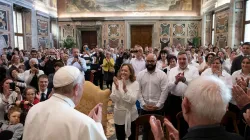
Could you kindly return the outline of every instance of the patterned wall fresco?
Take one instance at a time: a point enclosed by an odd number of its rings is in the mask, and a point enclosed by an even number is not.
[[[122,0],[124,1],[118,0],[112,0],[112,2],[109,2],[109,0],[63,0],[62,2],[66,3],[66,10],[69,12],[91,12],[106,11],[104,12],[111,11],[159,11],[178,10],[191,11],[192,9],[193,4],[193,0],[173,0],[169,1],[157,0],[151,1],[153,0],[134,1],[136,0]]]
[[[229,10],[225,10],[217,13],[215,13],[215,41],[214,41],[216,46],[220,47],[224,47],[227,46],[228,42],[228,33],[229,17]]]
[[[206,33],[205,38],[205,45],[209,45],[208,44],[212,43],[212,23],[213,25],[212,20],[212,14],[208,13],[210,14],[206,15],[206,28],[205,35]]]
[[[45,47],[50,47],[50,43],[49,34],[50,26],[49,22],[50,24],[50,19],[47,17],[37,14],[37,25],[38,41],[38,46],[40,47],[47,48]]]
[[[11,11],[11,6],[7,4],[0,2],[0,53],[2,50],[2,48],[10,46],[13,46],[13,42],[11,36],[14,34],[11,32],[10,19],[12,18]]]
[[[102,41],[105,46],[109,46],[113,48],[120,47],[126,44],[123,43],[126,42],[125,39],[125,22],[123,21],[117,21],[113,22],[107,21],[108,22],[103,22],[102,29],[103,29],[102,34]]]
[[[101,36],[96,37],[99,38],[96,40],[102,40],[97,44],[100,46],[105,47],[109,46],[114,48],[123,46],[124,48],[128,48],[131,46],[126,46],[127,40],[130,40],[130,38],[127,38],[126,32],[128,27],[126,26],[125,25],[125,21],[104,21],[102,22],[92,22],[94,23],[82,22],[77,23],[71,22],[59,22],[60,34],[60,39],[58,40],[62,41],[68,37],[74,37],[72,38],[76,40],[77,43],[77,39],[76,35],[77,30],[87,28],[91,26],[96,26],[97,23],[100,24],[100,28],[102,28],[101,30],[97,29],[97,35],[101,32]],[[180,44],[185,45],[193,42],[193,38],[196,37],[200,37],[201,35],[200,26],[201,28],[201,22],[199,21],[155,21],[156,31],[154,31],[153,36],[155,46],[153,47],[163,47],[168,46],[172,44],[176,45],[180,43]]]
[[[159,43],[162,48],[168,45],[168,46],[173,44],[176,45],[180,43],[180,44],[185,45],[193,42],[193,38],[195,37],[199,37],[201,36],[200,29],[200,21],[160,21],[158,25],[157,23],[159,30],[159,35],[160,41]]]
[[[243,34],[242,36],[243,28],[244,12],[243,5],[243,1],[236,1],[235,4],[235,31],[234,44],[232,44],[236,47],[240,45],[241,41],[243,41]]]

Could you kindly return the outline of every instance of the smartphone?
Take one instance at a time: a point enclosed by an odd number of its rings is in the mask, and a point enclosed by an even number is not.
[[[10,89],[13,91],[15,91],[15,88],[16,86],[14,82],[10,83],[9,82]]]

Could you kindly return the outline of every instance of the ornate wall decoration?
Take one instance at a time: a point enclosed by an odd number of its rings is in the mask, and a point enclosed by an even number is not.
[[[216,33],[224,33],[228,32],[228,23],[229,17],[228,16],[228,12],[223,13],[225,14],[219,15],[216,14]]]
[[[173,24],[173,36],[178,36],[176,37],[181,36],[185,36],[185,24]]]
[[[117,48],[119,45],[119,39],[109,39],[109,46],[112,48]]]
[[[32,36],[26,36],[26,48],[27,50],[31,50],[32,48]]]
[[[47,37],[39,37],[38,40],[38,45],[39,47],[43,47],[44,48],[49,47],[49,38]]]
[[[227,46],[227,41],[228,43],[227,36],[228,35],[221,35],[223,34],[219,35],[216,37],[216,46],[220,47],[224,47]]]
[[[114,39],[119,36],[119,31],[120,33],[119,26],[118,24],[111,24],[109,25],[108,26],[108,36],[113,39]]]
[[[243,1],[239,1],[235,3],[235,9],[243,9]]]
[[[9,46],[9,35],[4,34],[0,34],[0,45],[1,49]]]
[[[63,29],[63,37],[65,38],[70,37],[74,37],[74,26],[69,24],[65,25],[64,24],[62,31]]]
[[[161,48],[163,49],[163,48],[168,46],[170,42],[170,38],[164,37],[160,39]]]
[[[243,11],[237,11],[239,12],[235,12],[235,29],[234,33],[235,33],[234,45],[239,46],[237,45],[241,45],[240,44],[243,39],[242,39],[243,23],[244,16]]]
[[[185,39],[186,38],[173,38],[173,45],[175,45],[179,44],[179,43],[183,45],[186,44]]]
[[[170,24],[164,23],[163,23],[160,25],[161,29],[161,35],[169,35],[170,33]]]
[[[28,13],[24,13],[25,27],[25,33],[29,35],[33,34],[32,33],[31,24],[31,12],[26,12]]]
[[[38,26],[37,25],[38,31],[38,35],[48,36],[48,21],[44,21],[44,20],[39,19],[37,20]]]
[[[193,37],[199,36],[198,35],[198,27],[197,23],[192,23],[188,24],[188,36]]]
[[[2,10],[0,10],[0,30],[8,30],[8,24],[7,13],[9,12]]]
[[[63,0],[66,6],[66,11],[71,12],[105,12],[126,11],[167,11],[172,10],[177,11],[175,10],[186,11],[192,11],[193,9],[193,0],[170,0],[172,1],[166,0],[168,1],[162,0],[154,0],[153,2],[150,0],[137,1],[135,0],[113,0],[109,2],[110,1],[104,0]]]

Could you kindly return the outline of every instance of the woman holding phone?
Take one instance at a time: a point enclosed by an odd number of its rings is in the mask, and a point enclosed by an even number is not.
[[[136,128],[135,121],[138,116],[138,112],[136,108],[136,100],[138,99],[139,89],[139,84],[136,80],[135,73],[133,68],[131,64],[123,64],[121,67],[117,77],[118,78],[114,77],[113,87],[112,85],[112,93],[110,97],[115,104],[114,109],[114,118],[116,134],[118,140],[125,140],[126,136],[129,140],[134,140],[135,138],[135,126]]]
[[[17,87],[15,85],[12,79],[8,78],[5,78],[1,84],[0,91],[0,120],[4,120],[4,117],[5,111],[7,108],[9,104],[15,103],[16,100],[20,100],[22,99],[20,89]]]

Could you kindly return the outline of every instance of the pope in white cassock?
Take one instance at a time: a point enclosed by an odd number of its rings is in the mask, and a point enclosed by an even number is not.
[[[80,101],[83,91],[83,87],[84,77],[81,73],[76,67],[70,66],[66,66],[61,68],[55,73],[53,81],[54,87],[54,93],[51,98],[32,107],[28,113],[26,120],[25,125],[23,136],[23,140],[106,140],[106,138],[101,124],[102,112],[102,104],[98,104],[90,113],[88,116],[74,109],[75,105]]]

